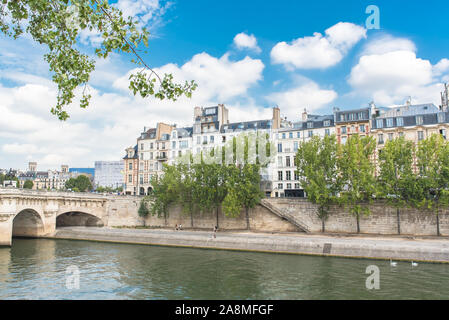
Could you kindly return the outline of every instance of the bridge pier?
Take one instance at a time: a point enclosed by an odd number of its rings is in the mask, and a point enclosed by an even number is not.
[[[0,214],[0,246],[11,246],[12,242],[12,224],[13,218],[11,215],[7,214]]]

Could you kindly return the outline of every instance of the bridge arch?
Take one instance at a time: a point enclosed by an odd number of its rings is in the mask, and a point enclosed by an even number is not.
[[[45,231],[44,221],[41,216],[36,210],[32,209],[24,209],[19,212],[14,218],[12,224],[12,237],[37,237],[43,235]]]
[[[61,227],[75,226],[98,227],[103,227],[105,224],[103,220],[99,217],[95,215],[88,213],[76,211],[69,211],[71,212],[60,213],[56,218],[56,228]]]

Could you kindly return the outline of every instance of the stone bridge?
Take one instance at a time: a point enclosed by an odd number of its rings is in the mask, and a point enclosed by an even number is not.
[[[140,199],[133,197],[124,197],[87,193],[59,192],[36,191],[17,189],[6,189],[0,188],[0,245],[11,246],[13,236],[24,237],[40,237],[53,234],[58,226],[101,226],[114,225],[114,219],[124,221],[121,225],[131,225],[136,223],[137,217],[135,213]],[[118,217],[119,210],[124,217]],[[134,217],[131,222],[129,217]]]

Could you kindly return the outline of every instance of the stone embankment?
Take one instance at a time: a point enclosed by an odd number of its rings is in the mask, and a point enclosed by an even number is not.
[[[396,237],[352,236],[330,236],[314,234],[296,233],[275,234],[243,232],[218,232],[215,239],[213,232],[199,231],[188,231],[137,229],[126,229],[86,227],[68,227],[57,229],[51,238],[110,242],[136,244],[214,249],[235,250],[262,252],[294,254],[377,259],[385,259],[449,263],[449,242],[447,238],[417,239]]]

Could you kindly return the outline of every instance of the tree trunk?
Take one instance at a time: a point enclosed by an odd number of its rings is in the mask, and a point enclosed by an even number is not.
[[[439,213],[439,209],[436,214],[437,231],[437,236],[441,236],[440,232],[440,228]]]
[[[247,207],[245,207],[246,212],[246,216],[247,230],[250,230],[250,226],[249,215],[249,208]]]
[[[357,233],[360,233],[360,226],[359,217],[359,213],[356,214],[357,226]]]
[[[165,226],[167,226],[167,214],[168,213],[164,212],[164,216]]]
[[[401,234],[400,223],[400,210],[401,209],[397,208],[397,228],[399,236]]]
[[[322,233],[325,233],[325,219],[324,218],[320,219],[322,220]]]
[[[217,205],[216,212],[216,224],[218,230],[219,227],[219,208]]]
[[[193,213],[193,212],[192,210],[190,214],[191,218],[191,227],[193,230],[194,226]]]

